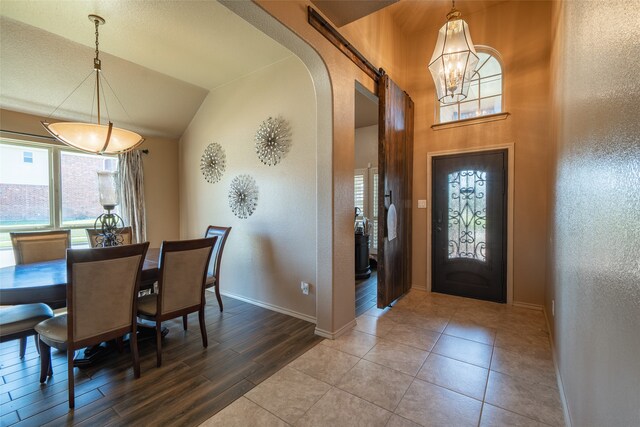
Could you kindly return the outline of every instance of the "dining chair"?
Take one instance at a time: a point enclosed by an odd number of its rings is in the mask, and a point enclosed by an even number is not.
[[[51,318],[36,325],[35,329],[40,337],[41,361],[40,382],[44,383],[51,374],[51,347],[67,351],[69,398],[69,407],[74,408],[74,378],[73,361],[75,350],[119,338],[128,333],[130,344],[135,377],[139,379],[140,373],[137,340],[137,294],[140,282],[142,269],[149,243],[104,248],[67,250],[67,314]]]
[[[99,230],[92,228],[87,228],[86,231],[87,236],[90,247],[94,248],[98,247],[102,247],[100,240],[101,234]],[[122,239],[121,245],[129,245],[133,243],[132,226],[126,226],[128,227],[118,228],[117,233]]]
[[[159,263],[158,292],[140,297],[138,301],[138,316],[143,319],[156,322],[156,342],[157,366],[160,367],[162,362],[161,325],[163,321],[186,315],[198,311],[200,327],[204,347],[208,347],[204,316],[205,302],[205,284],[208,262],[218,237],[179,241],[164,241],[161,246]]]
[[[58,259],[64,259],[67,248],[70,248],[70,230],[54,230],[56,231],[32,232],[11,232],[10,237],[14,253],[15,261],[16,265],[48,261]]]
[[[219,305],[220,311],[223,312],[223,305],[220,294],[220,268],[223,251],[227,238],[230,233],[232,227],[222,227],[210,225],[207,229],[205,234],[205,238],[214,237],[219,237],[213,249],[208,268],[208,272],[206,284],[206,288],[213,286],[215,287],[215,292]]]
[[[67,249],[71,246],[70,230],[56,230],[54,231],[32,232],[9,232],[13,250],[16,265],[35,263],[65,258]],[[24,357],[27,343],[26,339],[28,335],[24,335],[20,340],[20,358]],[[24,313],[34,308],[16,309],[16,313]]]
[[[20,340],[20,358],[24,358],[26,350],[26,337],[33,335],[35,339],[36,347],[38,349],[38,339],[37,334],[34,328],[38,323],[53,317],[53,312],[51,308],[45,304],[41,303],[35,303],[33,304],[26,304],[0,307],[0,343],[18,339]]]

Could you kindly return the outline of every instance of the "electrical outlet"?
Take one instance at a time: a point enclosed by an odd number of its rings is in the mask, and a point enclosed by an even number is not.
[[[421,209],[426,209],[427,207],[427,201],[425,200],[418,200],[418,208]]]
[[[555,300],[552,300],[552,316],[555,317]]]
[[[304,295],[308,295],[309,294],[309,290],[310,286],[309,283],[303,282],[301,282],[301,290]]]

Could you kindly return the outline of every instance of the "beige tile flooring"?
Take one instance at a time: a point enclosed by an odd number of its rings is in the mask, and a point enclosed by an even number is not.
[[[546,325],[542,312],[509,306],[413,290],[393,306],[384,310],[373,308],[358,318],[354,328],[336,340],[325,340],[250,391],[203,424],[207,426],[419,426],[563,426],[564,422]]]

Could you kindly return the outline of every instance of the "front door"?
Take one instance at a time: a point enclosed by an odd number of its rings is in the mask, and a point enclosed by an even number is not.
[[[506,302],[506,235],[507,155],[506,150],[437,157],[433,157],[432,262],[432,291],[498,302]]]

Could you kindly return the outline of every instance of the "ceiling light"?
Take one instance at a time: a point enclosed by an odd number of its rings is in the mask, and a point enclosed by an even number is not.
[[[455,7],[455,1],[453,1],[453,7],[447,15],[448,22],[440,29],[433,55],[428,67],[434,80],[439,101],[444,104],[455,103],[464,100],[467,96],[471,79],[479,59],[477,55],[472,41],[467,23],[461,19],[461,14]]]
[[[71,122],[48,123],[48,119],[41,122],[47,131],[59,141],[82,151],[101,154],[109,154],[122,153],[133,149],[143,142],[144,138],[135,132],[115,127],[110,120],[105,124],[101,123],[101,79],[104,79],[110,89],[111,88],[101,71],[101,61],[99,57],[99,25],[106,23],[102,17],[95,15],[89,15],[89,20],[95,24],[95,57],[93,63],[93,68],[95,72],[95,99],[97,107],[97,123]],[[80,87],[93,72],[93,70],[56,109],[52,114]],[[106,100],[104,100],[105,109],[107,107]],[[114,92],[115,99],[120,102]],[[103,95],[104,99],[104,88],[102,88]],[[93,107],[90,114],[93,115]]]

